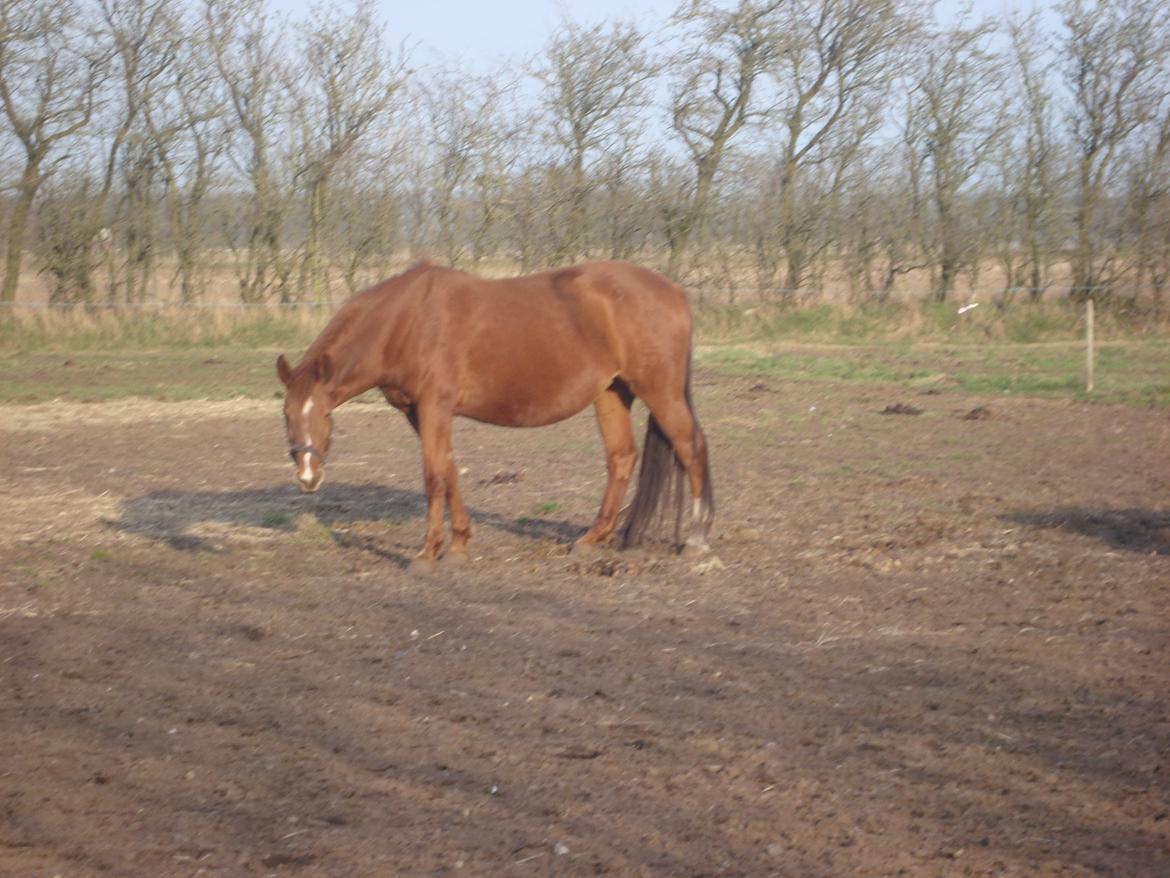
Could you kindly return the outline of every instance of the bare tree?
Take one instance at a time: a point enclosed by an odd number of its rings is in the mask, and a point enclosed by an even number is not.
[[[666,238],[669,249],[667,272],[674,277],[680,276],[691,237],[707,212],[720,166],[735,137],[749,124],[761,122],[769,114],[772,96],[763,88],[768,72],[772,69],[783,36],[778,27],[778,12],[786,0],[742,0],[732,9],[723,9],[712,0],[691,0],[676,13],[676,20],[687,32],[688,47],[675,64],[679,75],[672,88],[671,107],[672,126],[684,145],[692,172],[679,193],[663,205]]]
[[[901,143],[868,142],[845,178],[832,218],[839,227],[834,236],[839,243],[840,270],[853,300],[871,299],[883,302],[894,289],[898,277],[926,267],[918,243],[920,239],[920,202],[912,172],[902,161]]]
[[[126,301],[144,301],[155,273],[157,252],[157,198],[158,170],[157,151],[143,119],[144,109],[153,99],[162,77],[174,63],[177,41],[169,22],[173,14],[173,0],[99,0],[101,23],[100,39],[112,47],[115,93],[111,100],[113,129],[106,147],[98,201],[105,202],[118,182],[124,207],[119,225],[125,254],[124,288]],[[86,241],[93,241],[104,226],[102,216],[96,216],[88,228],[77,228],[74,234]],[[117,279],[112,271],[109,295],[111,301],[117,300]]]
[[[475,219],[470,223],[469,236],[470,258],[472,265],[478,265],[487,257],[492,246],[498,251],[502,249],[497,230],[502,224],[507,211],[510,184],[520,163],[526,134],[532,127],[530,119],[516,107],[513,90],[515,83],[512,79],[496,85],[503,90],[504,101],[500,104],[493,123],[485,126],[484,136],[479,145],[476,171],[471,181],[469,196],[475,205]]]
[[[226,242],[233,253],[240,297],[243,302],[260,302],[277,292],[283,301],[291,299],[287,280],[292,266],[281,249],[288,199],[287,184],[282,182],[275,140],[286,133],[289,114],[287,87],[287,57],[283,54],[286,36],[283,25],[272,23],[264,0],[204,0],[204,15],[215,64],[230,110],[230,127],[236,134],[230,144],[229,157],[251,187],[250,204],[237,232],[237,217],[228,216]]]
[[[889,297],[900,277],[929,267],[929,190],[922,128],[913,110],[913,96],[905,94],[906,107],[899,117],[901,125],[897,142],[891,145],[884,161],[876,161],[873,179],[877,186],[877,209],[881,218],[875,229],[876,247],[883,263],[880,281],[876,288],[877,298],[882,301]]]
[[[1010,129],[1000,143],[999,162],[1002,182],[997,195],[999,203],[992,225],[1007,290],[1025,287],[1032,301],[1038,300],[1050,283],[1051,268],[1059,253],[1059,202],[1063,180],[1061,151],[1054,125],[1055,100],[1050,78],[1053,63],[1036,13],[1008,21],[1010,87],[1022,122]]]
[[[61,165],[60,147],[89,124],[94,114],[99,88],[108,71],[107,57],[91,39],[90,28],[76,0],[46,3],[41,0],[0,0],[0,105],[23,154],[23,166],[9,218],[0,301],[9,302],[14,299],[22,265],[22,256],[29,215],[39,190]]]
[[[103,89],[94,98],[95,106],[86,129],[71,133],[61,157],[70,156],[70,175],[61,185],[55,186],[51,203],[45,206],[38,229],[38,247],[44,268],[55,279],[52,300],[63,303],[93,302],[96,291],[95,270],[103,260],[109,269],[111,301],[115,299],[120,277],[109,227],[114,212],[110,199],[117,186],[127,207],[116,227],[126,233],[124,252],[130,254],[131,267],[139,269],[134,287],[142,291],[152,274],[150,237],[151,213],[149,198],[151,158],[141,134],[140,114],[143,101],[159,71],[167,65],[168,52],[158,39],[159,25],[167,0],[98,0],[97,17],[83,37],[94,55],[109,63]],[[127,276],[127,293],[132,288]]]
[[[557,149],[561,154],[559,166],[565,177],[565,218],[553,256],[557,262],[574,259],[587,251],[588,218],[587,203],[596,178],[591,163],[629,157],[622,149],[630,146],[632,121],[637,110],[646,105],[650,94],[647,85],[655,72],[643,47],[644,37],[632,24],[599,25],[589,28],[566,22],[551,36],[535,75],[544,86],[543,104]]]
[[[979,259],[978,238],[964,232],[965,217],[960,200],[992,154],[1004,127],[1001,66],[987,46],[995,27],[989,20],[968,28],[963,21],[954,29],[936,36],[924,49],[920,71],[913,77],[908,144],[919,150],[933,212],[932,223],[935,233],[924,240],[922,245],[932,254],[936,272],[933,279],[935,297],[941,301],[949,297],[961,269]]]
[[[296,176],[305,194],[307,231],[303,251],[299,294],[320,302],[329,298],[323,250],[330,180],[338,164],[345,159],[392,109],[392,103],[408,75],[403,57],[392,52],[387,45],[383,27],[376,22],[374,0],[356,0],[351,11],[333,6],[316,7],[300,30],[300,76],[295,79],[296,117],[300,161]]]
[[[1074,98],[1069,125],[1077,153],[1075,226],[1076,238],[1072,259],[1072,287],[1077,295],[1102,295],[1117,273],[1117,254],[1097,228],[1103,204],[1119,172],[1123,147],[1133,134],[1153,119],[1170,83],[1170,9],[1161,0],[1067,0],[1059,8],[1065,30],[1062,48],[1064,79]]]
[[[595,224],[605,253],[612,259],[631,259],[646,248],[653,233],[657,218],[648,192],[649,162],[638,135],[628,131],[623,137],[622,145],[607,153],[600,161],[594,171],[599,187],[597,207],[600,217]]]
[[[48,300],[55,305],[92,304],[97,298],[97,275],[102,263],[110,258],[112,237],[104,222],[107,199],[102,182],[81,161],[61,165],[59,172],[46,181],[38,198],[33,250],[42,272],[52,280]]]
[[[114,193],[128,197],[146,191],[147,185],[130,186],[141,179],[127,172],[150,164],[142,159],[143,151],[129,148],[132,143],[141,147],[137,126],[142,94],[153,73],[155,4],[105,1],[97,3],[97,15],[86,35],[96,53],[100,51],[109,62],[109,73],[95,99],[95,108],[89,123],[63,143],[61,158],[68,158],[68,174],[58,175],[61,181],[49,187],[38,212],[36,243],[42,269],[55,280],[50,299],[61,304],[92,303],[97,296],[96,272],[104,263],[109,280],[109,297],[113,302],[124,278],[123,267],[115,255],[127,252],[127,248],[116,248],[111,227],[118,232],[148,228],[150,210],[140,203],[120,213]],[[148,248],[135,248],[136,253],[148,252]]]
[[[783,252],[786,264],[785,288],[794,290],[802,286],[814,257],[830,242],[814,243],[813,230],[823,226],[821,219],[827,207],[825,199],[835,199],[862,144],[880,128],[889,91],[906,64],[926,10],[899,0],[792,0],[779,11],[780,26],[786,38],[775,60],[775,73],[778,86],[773,172],[775,180],[766,248]],[[813,172],[824,185],[812,186],[800,179]],[[823,199],[807,198],[819,190]]]
[[[207,30],[202,21],[186,19],[177,9],[172,9],[167,24],[174,58],[164,72],[158,88],[151,91],[143,107],[143,120],[162,183],[164,206],[169,240],[176,262],[173,282],[178,281],[180,302],[191,303],[202,295],[204,273],[199,256],[208,243],[203,233],[205,199],[211,188],[226,146],[224,118],[227,108],[225,97],[216,80],[212,49]]]
[[[404,210],[401,190],[404,170],[398,156],[399,148],[393,144],[390,148],[371,149],[352,153],[338,165],[330,184],[334,194],[328,216],[338,247],[332,258],[348,293],[353,294],[366,285],[389,273],[393,263],[395,247],[399,244]]]
[[[522,134],[509,118],[510,100],[515,83],[504,78],[503,72],[494,76],[478,77],[455,71],[438,71],[422,90],[423,115],[427,125],[429,161],[427,178],[438,246],[448,264],[478,263],[484,256],[488,237],[495,225],[504,182],[515,159],[514,139]]]
[[[516,145],[525,152],[517,163],[517,168],[508,181],[503,210],[507,239],[522,270],[548,266],[553,261],[557,246],[556,230],[547,218],[550,186],[545,155],[536,151],[532,142],[522,141]]]
[[[1136,265],[1133,298],[1137,298],[1148,286],[1152,296],[1155,313],[1161,315],[1165,308],[1166,288],[1170,281],[1170,92],[1163,97],[1153,124],[1147,126],[1129,161],[1129,182],[1127,196],[1124,200],[1127,208],[1127,226]]]

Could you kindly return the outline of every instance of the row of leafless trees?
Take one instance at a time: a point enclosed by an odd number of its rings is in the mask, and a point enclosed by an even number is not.
[[[3,187],[3,301],[13,301],[23,272],[41,272],[60,302],[192,301],[230,289],[241,302],[321,300],[357,287],[414,252],[485,271],[538,267],[592,257],[636,258],[704,287],[774,289],[779,296],[830,289],[883,297],[913,271],[942,299],[964,282],[1037,296],[1052,288],[1105,298],[1121,289],[1161,302],[1170,279],[1170,7],[1162,0],[1068,0],[1037,15],[990,22],[967,14],[939,24],[926,0],[685,0],[654,34],[627,23],[561,24],[538,55],[489,74],[412,66],[369,0],[332,0],[297,22],[282,19],[262,0],[0,0],[0,183]]]

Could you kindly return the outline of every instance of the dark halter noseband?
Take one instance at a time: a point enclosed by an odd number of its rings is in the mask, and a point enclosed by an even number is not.
[[[295,444],[290,446],[289,453],[291,458],[295,462],[298,454],[306,453],[316,455],[323,466],[325,462],[325,454],[313,445],[305,444]]]

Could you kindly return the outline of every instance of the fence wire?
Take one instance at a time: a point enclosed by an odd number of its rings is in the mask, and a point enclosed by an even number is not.
[[[11,311],[125,311],[129,312],[206,311],[268,311],[276,313],[303,310],[333,309],[344,303],[346,298],[326,301],[277,302],[198,301],[188,302],[149,301],[137,302],[58,302],[0,301],[0,309]],[[940,292],[931,290],[867,291],[853,294],[847,299],[828,299],[822,294],[806,290],[787,288],[687,288],[695,300],[737,300],[734,305],[747,307],[760,302],[825,302],[860,303],[876,301],[940,301]],[[959,305],[990,303],[1018,296],[1051,295],[1063,298],[1071,295],[1092,293],[1103,296],[1111,296],[1125,291],[1100,285],[1093,287],[998,287],[948,292],[942,301]]]

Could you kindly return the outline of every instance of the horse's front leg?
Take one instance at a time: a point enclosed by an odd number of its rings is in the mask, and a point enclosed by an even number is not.
[[[453,540],[446,556],[452,560],[467,560],[468,556],[467,544],[470,537],[470,518],[460,492],[455,464],[450,439],[450,429],[448,429],[448,463],[445,475],[445,500],[450,513]],[[415,406],[401,408],[417,435],[422,438],[419,415]],[[424,445],[424,479],[426,478],[425,449]],[[431,495],[428,487],[428,504],[431,504]]]
[[[424,486],[427,497],[427,526],[423,546],[414,559],[415,563],[424,567],[432,565],[442,548],[444,540],[444,512],[451,480],[455,475],[452,454],[452,412],[441,407],[420,405],[416,410],[417,428],[422,448]]]

